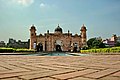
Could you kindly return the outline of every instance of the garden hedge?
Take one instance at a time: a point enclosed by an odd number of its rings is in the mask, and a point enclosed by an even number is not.
[[[105,48],[93,49],[84,50],[80,50],[81,53],[120,53],[120,47],[114,47],[110,48]]]
[[[34,50],[25,49],[21,49],[9,48],[0,48],[0,53],[7,52],[34,52]]]

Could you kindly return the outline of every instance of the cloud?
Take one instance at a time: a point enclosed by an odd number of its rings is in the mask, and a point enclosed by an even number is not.
[[[41,3],[40,6],[42,8],[46,6],[44,3]]]
[[[52,5],[44,3],[40,3],[39,7],[42,9],[42,8],[46,9],[55,8],[57,6],[53,5]]]
[[[28,6],[34,3],[34,0],[12,0],[12,2],[19,4],[19,5]]]

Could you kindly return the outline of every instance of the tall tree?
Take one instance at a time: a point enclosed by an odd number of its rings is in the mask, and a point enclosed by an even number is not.
[[[92,38],[88,40],[87,43],[88,47],[91,48],[92,46],[93,41],[97,38]]]
[[[87,43],[88,47],[91,48],[104,48],[105,46],[105,45],[102,41],[102,40],[96,38],[92,38],[88,40]]]

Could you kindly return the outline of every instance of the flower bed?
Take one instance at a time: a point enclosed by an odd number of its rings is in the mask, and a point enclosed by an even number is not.
[[[84,50],[80,50],[81,53],[120,53],[120,47],[114,47],[110,48],[105,48],[93,49]]]

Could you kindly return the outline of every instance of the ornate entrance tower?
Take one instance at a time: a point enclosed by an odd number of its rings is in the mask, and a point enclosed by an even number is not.
[[[81,38],[82,43],[82,47],[87,46],[87,39],[86,32],[87,30],[85,26],[84,25],[83,23],[83,27],[82,25],[80,32],[81,30],[81,36],[82,40]]]
[[[35,42],[36,44],[36,29],[34,25],[32,25],[30,31],[30,49],[31,49],[35,48],[33,47],[34,45]]]

